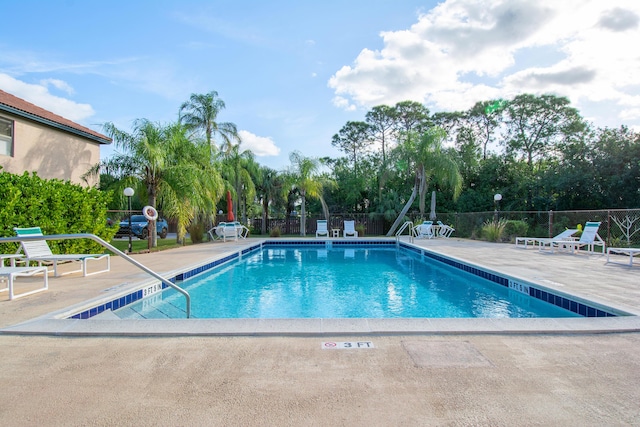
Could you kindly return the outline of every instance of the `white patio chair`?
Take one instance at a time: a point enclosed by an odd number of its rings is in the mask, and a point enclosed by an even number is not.
[[[29,241],[21,241],[21,246],[24,253],[23,261],[36,261],[41,267],[43,262],[53,262],[53,267],[54,277],[81,271],[85,277],[91,275],[100,273],[110,271],[110,259],[109,254],[53,254],[46,240],[33,240]],[[58,261],[79,261],[81,265],[81,269],[66,272],[62,274],[58,274]],[[18,236],[43,236],[40,227],[19,228],[15,227],[14,230]],[[105,269],[89,273],[87,265],[89,261],[97,261],[102,259],[106,259],[106,267]]]

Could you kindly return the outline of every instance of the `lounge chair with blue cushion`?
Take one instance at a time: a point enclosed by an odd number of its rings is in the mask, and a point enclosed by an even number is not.
[[[521,247],[525,249],[530,245],[534,247],[538,246],[540,250],[544,249],[545,247],[551,245],[552,241],[567,240],[571,240],[573,235],[579,231],[576,229],[567,229],[555,236],[550,238],[528,237],[515,237],[515,243],[516,247]]]
[[[349,237],[353,238],[357,238],[358,237],[358,233],[355,229],[355,221],[351,220],[349,221],[344,221],[344,225],[343,236],[345,238]]]
[[[53,254],[46,241],[46,240],[26,240],[20,242],[24,256],[22,260],[28,262],[32,261],[37,262],[41,267],[44,262],[49,262],[53,263],[54,278],[65,274],[69,274],[81,271],[85,277],[91,275],[100,273],[110,271],[110,259],[109,254]],[[43,236],[40,227],[32,227],[28,228],[13,228],[18,237],[26,237]],[[58,261],[79,261],[81,265],[80,269],[63,273],[58,275]],[[87,265],[89,261],[97,261],[102,259],[106,259],[106,267],[105,269],[89,273]]]
[[[327,226],[327,220],[317,220],[317,224],[316,237],[317,238],[320,236],[324,236],[329,237],[329,232]]]
[[[560,239],[552,241],[549,246],[552,252],[556,249],[563,250],[567,250],[574,253],[584,247],[586,247],[586,251],[590,253],[595,253],[595,247],[601,247],[601,254],[605,254],[605,243],[598,234],[598,230],[601,223],[599,222],[587,222],[584,228],[579,240],[564,240]]]

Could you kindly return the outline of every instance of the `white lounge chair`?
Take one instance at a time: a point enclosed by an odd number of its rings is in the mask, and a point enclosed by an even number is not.
[[[317,224],[316,237],[317,238],[320,236],[324,236],[329,237],[329,232],[327,226],[327,220],[317,220]]]
[[[212,241],[213,240],[222,239],[223,237],[223,228],[222,228],[225,224],[225,222],[221,222],[207,231]]]
[[[8,267],[0,266],[0,277],[6,277],[8,281],[8,287],[0,290],[0,292],[9,291],[9,300],[10,300],[40,292],[48,289],[48,269],[46,266],[34,267]],[[43,287],[18,294],[14,292],[14,282],[16,277],[23,277],[32,276],[36,274],[42,274],[44,277],[44,282]]]
[[[47,240],[32,240],[28,241],[21,241],[21,246],[24,253],[24,258],[20,261],[33,261],[38,262],[39,266],[42,266],[43,262],[53,262],[53,267],[54,277],[81,271],[85,277],[91,275],[100,273],[110,271],[110,259],[109,254],[53,254],[46,241]],[[57,267],[59,261],[79,261],[81,265],[80,269],[58,274]],[[20,228],[15,227],[14,230],[19,237],[43,236],[40,227]],[[98,261],[102,259],[106,259],[106,267],[105,269],[89,273],[87,265],[89,261]]]
[[[515,237],[515,243],[516,247],[521,247],[527,249],[528,245],[537,246],[542,250],[543,249],[554,241],[565,240],[570,240],[573,235],[579,230],[576,229],[568,229],[551,238],[527,237]]]
[[[355,229],[355,221],[351,220],[349,221],[344,221],[344,225],[343,236],[345,238],[349,237],[353,238],[357,238],[358,237],[358,233]]]
[[[610,261],[610,254],[614,254],[629,255],[629,260],[628,265],[631,266],[633,265],[633,259],[635,255],[640,255],[640,248],[613,248],[611,247],[607,249],[607,263],[612,262],[612,263],[615,261]]]
[[[414,227],[413,231],[416,238],[426,238],[430,239],[434,237],[433,222],[431,221],[424,221],[423,223],[418,225]]]
[[[250,231],[247,227],[236,221],[237,222],[220,222],[217,226],[212,228],[208,232],[212,240],[221,239],[225,242],[227,238],[231,238],[238,241],[238,238],[246,239]]]
[[[584,247],[586,247],[587,252],[595,253],[595,247],[598,246],[602,248],[601,254],[605,254],[605,243],[598,234],[598,230],[601,223],[599,222],[587,222],[584,228],[579,240],[554,240],[548,245],[553,253],[554,249],[565,250],[569,250],[572,254]]]
[[[445,238],[449,238],[450,236],[455,230],[454,228],[441,222],[442,221],[438,221],[437,223],[439,228],[438,229],[438,236],[441,237]]]

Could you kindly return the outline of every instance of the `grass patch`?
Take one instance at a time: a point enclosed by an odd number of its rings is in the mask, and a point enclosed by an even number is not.
[[[178,244],[176,239],[166,238],[168,239],[163,239],[157,238],[157,247],[150,250],[153,252],[165,250],[193,244],[190,238],[185,238],[185,242],[184,245]],[[148,244],[147,240],[132,240],[132,253],[140,253],[148,251]],[[126,252],[129,244],[128,239],[114,239],[109,243],[121,251]]]

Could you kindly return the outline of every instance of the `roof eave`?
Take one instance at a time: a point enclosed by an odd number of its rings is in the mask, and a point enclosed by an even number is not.
[[[111,139],[106,137],[102,138],[84,131],[44,118],[4,104],[0,104],[0,110],[46,125],[57,129],[83,137],[104,145],[113,143]]]

